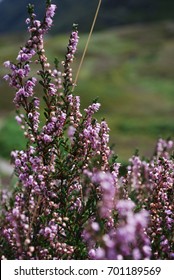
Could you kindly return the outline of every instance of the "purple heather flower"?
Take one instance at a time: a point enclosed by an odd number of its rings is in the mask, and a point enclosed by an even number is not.
[[[74,55],[77,49],[78,39],[79,39],[78,35],[78,31],[73,31],[71,34],[71,36],[69,42],[68,48],[68,52],[66,56],[67,60],[69,60],[71,62],[73,61]]]
[[[34,107],[37,109],[39,109],[40,101],[39,99],[35,97],[34,100]]]
[[[91,223],[91,227],[94,231],[98,232],[100,229],[100,227],[98,223],[97,222],[93,222]]]
[[[18,123],[18,124],[22,124],[22,120],[23,121],[21,117],[17,115],[15,118]]]
[[[54,96],[56,94],[57,90],[56,86],[54,84],[50,83],[49,86],[48,92],[50,96]]]
[[[102,199],[99,204],[100,212],[101,217],[105,217],[106,218],[110,216],[112,209],[113,211],[114,205],[115,190],[114,181],[112,175],[108,172],[97,172],[96,174],[95,172],[92,178],[92,182],[99,184],[99,187],[101,191],[102,195]]]
[[[34,24],[38,29],[41,25],[41,22],[39,20],[35,20],[34,23]]]
[[[72,126],[69,126],[68,130],[67,134],[68,132],[68,138],[69,136],[71,142],[72,144],[74,140],[74,136],[76,129],[76,128],[71,125]]]
[[[31,21],[30,18],[27,18],[25,22],[26,22],[27,25],[30,24]]]
[[[24,62],[30,59],[28,55],[25,53],[24,53],[21,51],[17,57],[17,61],[18,60],[22,62]]]
[[[94,249],[90,249],[88,253],[88,254],[91,260],[92,259],[96,259],[96,250]]]
[[[88,108],[84,110],[87,114],[90,118],[94,113],[98,111],[101,105],[100,103],[93,103],[93,104],[88,107]]]
[[[52,137],[50,135],[44,134],[43,139],[45,143],[49,143],[52,142]]]
[[[102,248],[97,248],[95,254],[95,259],[98,260],[102,260],[106,259],[105,250]]]
[[[3,77],[3,80],[4,78],[7,82],[9,80],[10,76],[8,74]]]
[[[52,4],[47,8],[46,13],[46,17],[52,17],[50,18],[54,17],[56,8],[57,8],[55,4]]]
[[[5,67],[8,68],[11,66],[11,62],[9,61],[5,61],[4,64]]]
[[[135,206],[135,203],[131,200],[119,200],[116,205],[117,210],[118,210],[120,215],[123,216],[127,215],[130,211],[132,211]]]
[[[48,27],[51,27],[53,22],[53,20],[49,17],[45,19],[46,22]]]

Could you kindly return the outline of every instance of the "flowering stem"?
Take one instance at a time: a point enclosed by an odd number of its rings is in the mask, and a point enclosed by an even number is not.
[[[33,224],[35,220],[37,213],[37,211],[40,205],[42,199],[41,194],[38,198],[37,204],[34,210],[31,221],[28,232],[28,238],[29,238]]]
[[[74,82],[72,89],[72,93],[73,92],[77,83],[77,82],[81,68],[86,54],[88,47],[93,31],[98,15],[102,1],[103,0],[99,0],[95,15],[93,21],[89,35],[86,43],[85,48],[83,52],[83,54],[78,68],[76,76]]]

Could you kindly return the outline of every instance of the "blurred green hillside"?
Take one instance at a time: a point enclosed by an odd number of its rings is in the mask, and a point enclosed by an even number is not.
[[[120,25],[139,23],[152,22],[162,20],[173,19],[174,1],[172,0],[102,0],[102,4],[95,28],[97,30],[101,30]],[[58,8],[54,21],[54,27],[51,31],[55,34],[69,31],[71,26],[74,22],[79,24],[79,30],[82,32],[88,32],[99,0],[53,0],[52,3],[56,4]],[[34,4],[36,13],[40,19],[43,16],[45,7],[45,0],[0,0],[0,33],[3,34],[25,31],[26,27],[24,23],[27,16],[27,11],[26,7],[29,3]]]
[[[156,140],[160,137],[174,136],[174,58],[174,22],[165,21],[151,24],[126,26],[105,31],[94,33],[79,77],[78,86],[74,93],[81,96],[82,108],[88,106],[91,101],[97,97],[102,106],[100,111],[96,116],[99,120],[105,116],[110,128],[111,142],[115,144],[114,149],[119,157],[119,161],[125,162],[134,152],[137,147],[140,151],[140,154],[147,156],[151,155],[155,146]],[[6,69],[1,68],[0,78],[0,156],[8,158],[11,149],[21,148],[24,144],[22,134],[14,121],[13,90],[8,88],[6,82],[2,80],[2,76],[6,73]],[[0,65],[6,60],[15,60],[19,47],[24,41],[24,37],[0,36]],[[60,34],[59,36],[47,37],[45,49],[50,61],[53,61],[55,56],[62,60],[64,59],[64,53],[68,41],[68,37]],[[74,68],[75,73],[87,39],[86,35],[80,34],[80,40]]]

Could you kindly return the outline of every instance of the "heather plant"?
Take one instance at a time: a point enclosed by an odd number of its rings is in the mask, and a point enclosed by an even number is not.
[[[174,258],[174,203],[173,205],[174,197],[174,163],[173,156],[171,152],[173,145],[173,141],[170,140],[166,141],[162,139],[159,139],[156,149],[155,154],[151,160],[147,161],[143,161],[137,156],[132,157],[130,161],[131,163],[128,169],[128,184],[131,190],[134,197],[134,200],[139,207],[143,208],[148,209],[150,216],[150,222],[148,227],[147,232],[150,237],[151,241],[151,245],[154,259],[170,259]]]
[[[11,155],[17,182],[12,191],[2,190],[1,195],[0,220],[0,253],[1,259],[59,259],[174,259],[174,222],[173,189],[174,183],[173,158],[168,151],[174,146],[172,141],[159,140],[154,158],[147,160],[142,160],[136,155],[131,158],[126,175],[120,176],[120,165],[109,146],[109,129],[105,119],[98,122],[93,115],[100,109],[100,103],[96,100],[81,113],[80,108],[80,97],[74,94],[76,87],[73,81],[72,65],[77,48],[79,38],[76,24],[74,25],[69,41],[64,61],[60,63],[55,59],[53,68],[48,61],[44,47],[44,36],[52,26],[56,6],[47,0],[45,18],[41,21],[37,20],[32,4],[28,6],[29,18],[25,21],[28,25],[29,38],[18,54],[16,64],[6,60],[4,64],[11,72],[4,77],[15,90],[14,103],[16,107],[16,120],[21,127],[27,140],[26,149],[18,151],[12,151]],[[42,97],[45,103],[44,116],[46,122],[41,121],[40,99],[36,94],[38,86],[42,87]],[[39,66],[35,77],[31,76],[31,66],[35,63]]]

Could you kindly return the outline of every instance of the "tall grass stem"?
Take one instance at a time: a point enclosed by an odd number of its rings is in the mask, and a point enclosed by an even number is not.
[[[73,92],[77,83],[81,68],[86,54],[88,47],[93,31],[96,21],[96,20],[98,16],[99,11],[101,6],[102,0],[99,0],[97,8],[95,14],[91,28],[89,34],[85,47],[83,53],[82,57],[80,61],[80,62],[76,75],[73,86],[72,90]]]

